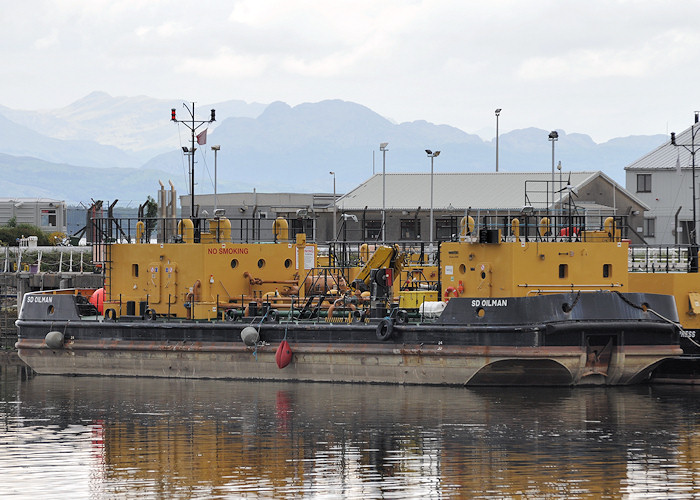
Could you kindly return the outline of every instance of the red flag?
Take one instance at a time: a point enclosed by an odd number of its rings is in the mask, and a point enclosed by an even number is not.
[[[209,129],[206,129],[197,135],[197,143],[200,145],[204,145],[206,144],[207,134],[207,130]]]

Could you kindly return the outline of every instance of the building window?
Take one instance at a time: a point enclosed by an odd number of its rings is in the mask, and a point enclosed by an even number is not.
[[[289,239],[293,240],[296,239],[296,235],[302,233],[309,235],[313,235],[313,219],[295,218],[288,217],[288,219],[291,223],[289,227]]]
[[[436,237],[438,241],[449,241],[453,239],[453,236],[457,236],[459,232],[459,223],[457,217],[451,217],[447,218],[440,218],[436,220]]]
[[[364,226],[364,234],[365,232],[364,239],[367,240],[378,240],[381,236],[381,220],[366,220]]]
[[[646,218],[645,220],[644,218],[643,235],[645,237],[654,237],[655,235],[655,219],[651,218]]]
[[[41,209],[41,227],[56,227],[56,209]]]
[[[417,241],[420,239],[420,219],[401,219],[400,224],[400,240]]]
[[[652,192],[651,178],[651,174],[637,174],[637,192]]]

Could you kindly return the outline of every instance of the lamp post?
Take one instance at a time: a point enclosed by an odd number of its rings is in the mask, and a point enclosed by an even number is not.
[[[330,171],[329,174],[333,176],[333,241],[335,241],[336,237],[337,226],[336,215],[336,175],[334,171]]]
[[[430,190],[430,229],[429,233],[430,235],[429,250],[432,254],[433,246],[433,188],[434,158],[440,155],[440,151],[433,152],[427,148],[425,151],[431,160]]]
[[[495,110],[496,122],[496,172],[500,171],[499,170],[499,119],[500,113],[503,109],[499,108]]]
[[[386,153],[388,144],[389,143],[385,142],[380,144],[380,150],[383,154],[383,159],[382,182],[382,243],[385,243],[385,227],[386,219],[385,221],[386,201],[386,194],[385,171],[385,167]]]
[[[561,211],[562,207],[562,168],[561,161],[557,162],[557,167],[556,167],[559,172],[559,208]]]
[[[176,116],[176,109],[171,107],[171,121],[185,125],[191,132],[191,148],[182,147],[185,154],[190,154],[190,194],[191,198],[190,211],[190,216],[193,220],[194,226],[194,236],[195,242],[199,242],[200,230],[199,218],[195,218],[194,211],[195,204],[194,201],[194,185],[195,176],[194,169],[195,159],[194,155],[196,150],[195,145],[195,131],[204,124],[208,124],[215,121],[215,109],[211,109],[210,120],[195,120],[195,103],[193,102],[191,108],[183,103],[183,105],[190,115],[190,120],[178,120]],[[204,140],[203,144],[207,141]]]
[[[692,229],[690,235],[690,244],[691,244],[689,260],[690,260],[690,272],[698,272],[698,255],[697,236],[696,225],[697,221],[696,206],[695,166],[695,152],[696,154],[695,138],[698,128],[696,126],[700,120],[700,111],[695,111],[694,123],[691,127],[691,144],[677,144],[674,131],[671,134],[671,145],[684,148],[691,154],[692,164],[692,195],[693,199],[692,206],[693,220]]]
[[[217,198],[217,158],[218,152],[220,149],[220,145],[214,145],[210,148],[214,151],[215,157],[215,166],[214,189],[214,214],[216,217],[217,207],[218,209]]]
[[[548,136],[549,140],[552,144],[552,196],[551,200],[552,206],[554,205],[555,183],[555,143],[558,139],[558,135],[557,131],[551,131]]]

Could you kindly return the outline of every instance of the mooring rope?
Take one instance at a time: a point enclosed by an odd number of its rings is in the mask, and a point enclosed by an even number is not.
[[[697,347],[700,348],[700,344],[688,335],[680,323],[681,322],[676,322],[664,316],[653,309],[649,307],[644,307],[633,303],[620,292],[616,290],[612,291],[619,296],[623,301],[632,307],[643,311],[647,311],[652,313],[661,319],[673,325],[678,328],[681,336],[688,339],[689,341]]]

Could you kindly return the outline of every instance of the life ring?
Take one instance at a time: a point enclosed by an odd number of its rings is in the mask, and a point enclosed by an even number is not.
[[[445,290],[444,295],[444,299],[445,301],[449,301],[451,297],[457,297],[461,296],[459,290],[455,288],[450,286]]]
[[[105,319],[113,321],[116,320],[116,310],[112,308],[110,308],[105,311]]]
[[[408,314],[406,310],[401,309],[396,312],[396,323],[399,324],[403,324],[407,323],[408,319]]]
[[[379,340],[385,341],[391,338],[393,334],[393,324],[391,320],[386,319],[382,319],[377,326],[376,331],[376,335]]]
[[[146,310],[144,316],[146,320],[152,321],[156,320],[156,313],[154,309],[150,308],[149,308],[147,309]]]

